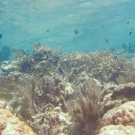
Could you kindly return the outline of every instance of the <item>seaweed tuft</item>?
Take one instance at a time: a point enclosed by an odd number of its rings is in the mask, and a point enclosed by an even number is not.
[[[73,102],[73,106],[74,106],[71,112],[72,116],[73,119],[76,126],[75,131],[74,129],[74,134],[83,135],[95,135],[98,131],[101,124],[101,120],[100,115],[102,108],[102,106],[99,101],[100,101],[100,94],[101,88],[95,85],[95,83],[93,79],[88,79],[87,81],[86,79],[82,88],[80,87],[76,95],[76,97],[74,101]]]

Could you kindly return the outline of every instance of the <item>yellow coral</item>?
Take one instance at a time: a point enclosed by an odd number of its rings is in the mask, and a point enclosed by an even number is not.
[[[36,133],[34,133],[32,129],[23,122],[19,120],[19,118],[15,116],[8,110],[4,109],[0,109],[0,131],[1,135],[12,135],[10,134],[15,135],[36,135]]]

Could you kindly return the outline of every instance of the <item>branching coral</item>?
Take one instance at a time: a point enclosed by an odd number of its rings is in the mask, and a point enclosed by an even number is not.
[[[35,48],[32,56],[26,56],[26,55],[18,59],[18,65],[20,68],[20,72],[30,72],[28,73],[34,72],[41,75],[41,76],[46,75],[50,75],[52,71],[53,72],[58,72],[56,71],[58,62],[60,59],[61,53],[62,52],[57,49],[58,50],[52,50],[50,47],[41,45],[41,44],[36,43],[35,46],[37,47]]]
[[[33,53],[33,58],[37,61],[43,61],[41,60],[47,61],[49,65],[51,64],[56,66],[60,58],[61,52],[61,51],[57,49],[58,50],[53,50],[48,46],[39,45],[41,44],[39,42],[38,47],[37,45]]]
[[[118,75],[125,75],[128,71],[133,66],[131,63],[124,59],[119,56],[114,55],[112,52],[108,51],[104,50],[106,51],[98,51],[94,53],[89,54],[79,53],[74,53],[68,56],[67,55],[63,56],[63,57],[59,63],[59,67],[60,71],[64,71],[60,73],[65,73],[65,75],[67,71],[69,74],[69,81],[71,81],[71,82],[83,71],[84,71],[89,74],[89,75],[101,80],[101,81],[106,82],[111,81],[109,80],[114,81],[116,82],[116,78],[120,76]]]
[[[48,75],[54,74],[54,72],[58,72],[63,75],[67,76],[69,81],[70,82],[74,81],[82,72],[86,72],[89,76],[93,77],[103,82],[113,81],[116,83],[118,83],[116,79],[120,76],[120,75],[125,76],[129,69],[130,69],[134,66],[130,62],[116,55],[111,52],[106,50],[102,51],[98,51],[94,53],[89,54],[73,52],[71,55],[63,54],[63,56],[60,50],[52,50],[50,47],[41,45],[41,44],[36,43],[35,45],[36,47],[33,53],[33,56],[28,56],[22,57],[19,61],[20,71],[23,72],[34,72],[39,74],[42,76],[47,74]]]

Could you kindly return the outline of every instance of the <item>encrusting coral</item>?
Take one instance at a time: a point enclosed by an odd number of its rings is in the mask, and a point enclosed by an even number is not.
[[[102,122],[103,120],[103,124],[104,126],[111,125],[118,125],[131,126],[135,127],[135,101],[129,101],[121,105],[120,106],[108,111],[103,117]]]
[[[123,104],[118,107],[114,107],[116,108],[110,110],[105,114],[104,115],[102,119],[102,127],[99,131],[99,134],[97,135],[115,135],[113,134],[118,135],[135,135],[135,101],[129,101]]]
[[[0,111],[0,134],[3,135],[36,135],[36,133],[34,133],[32,129],[23,122],[19,120],[19,118],[14,115],[8,110],[1,108]]]
[[[110,126],[106,126],[100,129],[99,134],[96,135],[135,135],[135,128],[131,126],[115,125],[117,126],[113,125],[108,125]]]

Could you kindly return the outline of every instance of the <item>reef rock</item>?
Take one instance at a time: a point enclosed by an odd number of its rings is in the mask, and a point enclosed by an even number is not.
[[[118,126],[112,125],[108,125],[110,126],[106,126],[102,128],[101,128],[98,135],[135,135],[135,128],[131,127],[133,126],[129,126],[117,125]]]
[[[131,126],[135,127],[135,101],[129,101],[121,105],[120,106],[108,111],[103,117],[103,124],[104,126],[111,125],[118,125]]]
[[[135,83],[122,84],[118,85],[113,84],[109,83],[110,84],[104,85],[104,86],[102,94],[102,97],[104,97],[103,99],[104,109],[104,113],[105,113],[109,110],[115,107],[117,107],[124,103],[128,101],[132,101],[135,100]]]
[[[25,122],[20,121],[18,117],[14,116],[9,110],[3,109],[1,107],[0,112],[0,135],[12,135],[10,134],[15,135],[36,135],[31,128],[24,123]]]

